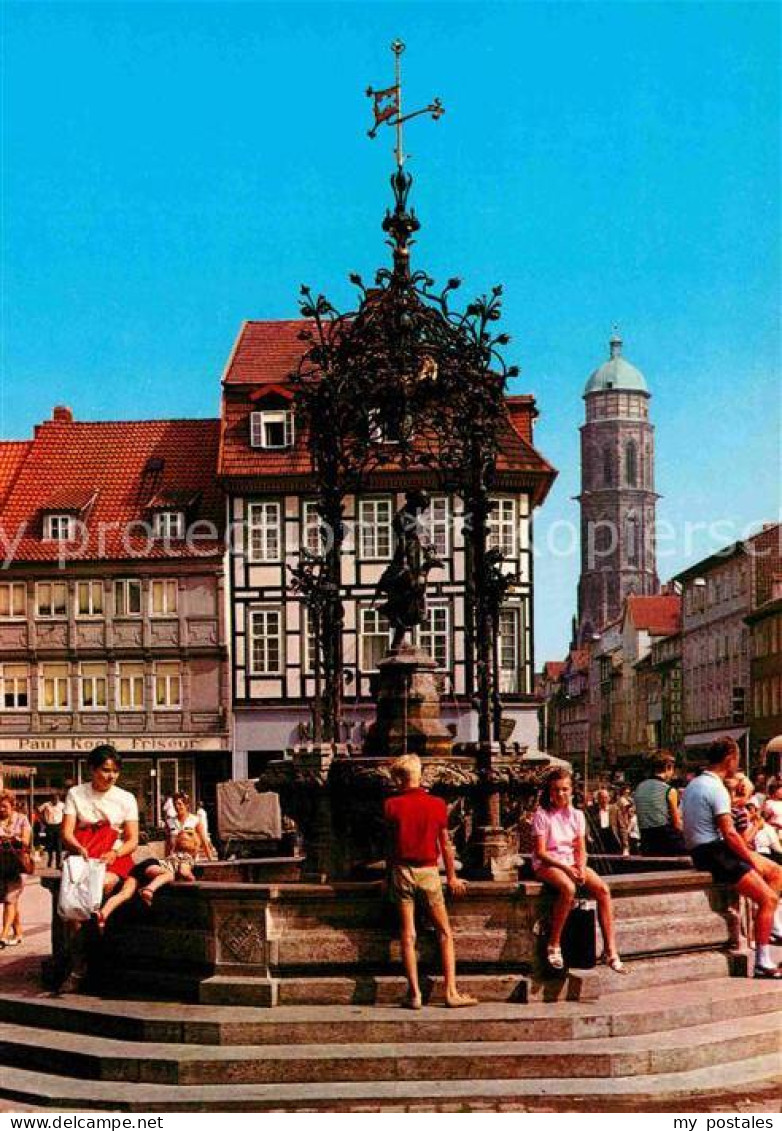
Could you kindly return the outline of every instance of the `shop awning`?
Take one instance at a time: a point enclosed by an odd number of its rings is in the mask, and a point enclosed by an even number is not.
[[[723,728],[715,730],[686,735],[684,739],[684,745],[686,748],[706,746],[720,738],[727,737],[732,739],[738,742],[746,736],[747,732],[747,727],[741,728]]]

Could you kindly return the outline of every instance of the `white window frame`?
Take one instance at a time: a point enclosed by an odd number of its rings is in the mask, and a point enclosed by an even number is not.
[[[327,527],[317,509],[318,503],[314,500],[306,500],[302,502],[301,521],[301,547],[305,549],[311,554],[321,556],[327,549],[329,540]]]
[[[249,671],[252,676],[278,676],[284,673],[284,630],[283,609],[279,606],[251,608],[248,612],[248,653]],[[276,642],[276,666],[272,666],[270,662],[272,650],[268,642]],[[276,629],[274,633],[268,632],[272,618],[276,619]],[[259,653],[263,652],[263,662],[258,664]],[[259,633],[257,625],[263,624],[263,631]],[[262,645],[257,652],[256,645]]]
[[[172,540],[183,540],[185,533],[185,516],[183,511],[174,509],[155,511],[153,515],[153,537],[157,539]]]
[[[518,516],[518,502],[516,498],[504,496],[490,499],[494,506],[489,516],[487,545],[489,549],[499,549],[505,560],[515,560],[518,556],[519,521]]]
[[[500,611],[500,629],[498,641],[498,651],[501,692],[507,694],[520,694],[523,684],[524,671],[523,666],[520,662],[521,646],[521,634],[523,630],[522,608],[518,605],[506,605]],[[503,663],[506,644],[506,634],[502,632],[503,619],[511,619],[513,626],[513,633],[512,640],[514,660],[514,665],[511,669]]]
[[[102,581],[90,580],[76,580],[76,590],[75,615],[77,619],[88,619],[101,618],[104,614],[104,594]],[[86,611],[82,609],[82,592],[86,592],[87,599],[86,604]],[[96,593],[98,597],[96,608]]]
[[[381,561],[391,559],[393,552],[393,500],[388,496],[375,498],[361,499],[359,503],[359,541],[360,559],[364,561]]]
[[[152,578],[149,585],[149,611],[150,617],[155,619],[168,618],[176,618],[178,614],[178,584],[176,579],[164,578]],[[156,610],[156,594],[159,590],[162,594],[161,607]]]
[[[429,508],[423,514],[421,518],[421,525],[427,541],[438,557],[442,559],[450,557],[452,545],[452,524],[453,520],[451,498],[446,495],[431,497]]]
[[[253,448],[268,450],[283,450],[293,446],[295,437],[295,429],[294,414],[292,409],[254,410],[250,418],[250,443]],[[268,428],[282,425],[282,442],[270,442],[271,438]]]
[[[65,542],[74,540],[75,534],[75,516],[67,513],[54,513],[45,515],[44,520],[44,539],[48,541]]]
[[[154,695],[153,710],[182,710],[182,675],[181,666],[178,661],[157,661],[154,667]],[[161,691],[164,693],[160,702]]]
[[[126,578],[115,580],[113,588],[114,606],[114,614],[116,618],[130,619],[141,618],[143,611],[143,591],[140,579]],[[130,605],[129,594],[136,586],[138,591],[138,611],[130,611]],[[120,594],[122,599],[117,599]]]
[[[16,582],[0,582],[0,594],[7,594],[8,612],[0,613],[0,620],[24,620],[26,616],[27,586],[25,582]]]
[[[30,674],[29,665],[25,663],[8,663],[0,665],[0,711],[13,712],[25,712],[30,710]],[[10,706],[6,704],[6,697],[10,683],[13,702]],[[19,700],[22,691],[25,702],[20,704]]]
[[[311,610],[302,602],[300,606],[301,610],[301,656],[303,673],[308,676],[315,676],[315,649],[316,645],[313,626],[313,618]]]
[[[144,710],[145,704],[145,673],[144,664],[134,661],[121,661],[117,663],[116,674],[115,705],[118,712],[136,712]],[[129,692],[127,704],[123,704],[123,686],[127,686]],[[140,696],[136,694],[140,687]]]
[[[439,638],[444,643],[444,662],[437,664],[437,670],[446,672],[451,670],[451,630],[452,620],[450,603],[445,601],[436,601],[427,605],[425,621],[419,626],[418,637],[420,647],[430,655],[437,663],[438,658],[433,647],[434,641]],[[445,623],[436,626],[438,620]]]
[[[378,641],[382,638],[385,644],[385,651],[387,651],[392,639],[393,632],[389,621],[374,606],[364,605],[359,607],[359,647],[358,651],[361,674],[370,674],[378,671],[377,666],[370,663],[366,655],[366,649],[370,640]],[[367,626],[369,621],[375,622],[372,627]],[[381,625],[385,620],[386,629]]]
[[[91,711],[107,711],[109,702],[108,664],[97,661],[95,662],[82,662],[79,666],[78,680],[79,686],[79,709],[86,712]],[[86,703],[85,689],[88,684],[92,687],[92,703]],[[102,682],[102,697],[99,689]],[[102,698],[102,702],[98,701]]]
[[[68,615],[68,583],[64,581],[43,581],[36,583],[35,605],[36,611],[36,618],[44,620],[66,620]],[[48,613],[42,611],[42,594],[49,589],[49,598],[48,605],[50,609]],[[61,594],[63,600],[58,605],[55,601],[55,593]]]
[[[283,537],[281,503],[275,500],[266,500],[247,503],[247,561],[256,564],[272,564],[282,561]]]
[[[71,710],[70,666],[66,663],[56,662],[41,663],[38,676],[39,683],[38,702],[38,710],[45,713]],[[46,685],[50,680],[52,684],[54,705],[46,705]],[[64,689],[65,693],[63,702],[60,692]],[[64,669],[52,674],[52,669]]]

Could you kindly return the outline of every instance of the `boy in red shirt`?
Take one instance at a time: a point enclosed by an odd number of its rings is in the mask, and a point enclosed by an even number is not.
[[[391,893],[399,909],[402,957],[409,990],[405,1005],[414,1010],[422,1009],[416,950],[415,911],[416,892],[420,892],[438,936],[444,976],[446,1005],[456,1008],[478,1004],[475,998],[459,992],[456,982],[454,941],[446,908],[438,868],[438,854],[442,855],[446,870],[447,887],[451,895],[460,896],[466,892],[467,884],[456,876],[453,850],[447,830],[447,811],[444,801],[431,795],[421,788],[421,761],[416,755],[404,755],[391,765],[391,777],[401,792],[385,801],[385,815],[391,839]]]

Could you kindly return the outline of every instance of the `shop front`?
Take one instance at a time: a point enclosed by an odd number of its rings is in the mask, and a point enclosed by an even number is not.
[[[63,794],[72,786],[89,780],[87,758],[93,748],[102,743],[111,743],[122,756],[122,773],[119,785],[137,797],[141,830],[150,833],[162,825],[162,807],[166,798],[178,791],[186,791],[194,802],[201,800],[210,816],[214,813],[216,784],[230,776],[230,758],[227,736],[120,736],[116,735],[62,736],[46,736],[4,738],[0,752],[0,763],[10,763],[33,770],[30,792],[36,808],[54,792]]]

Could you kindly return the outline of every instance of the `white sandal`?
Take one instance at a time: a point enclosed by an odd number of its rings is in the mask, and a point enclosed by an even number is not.
[[[629,970],[624,964],[618,954],[610,955],[603,954],[601,961],[616,973],[624,975],[629,974]]]
[[[565,964],[560,946],[547,946],[547,961],[552,970],[561,971],[565,970]]]

